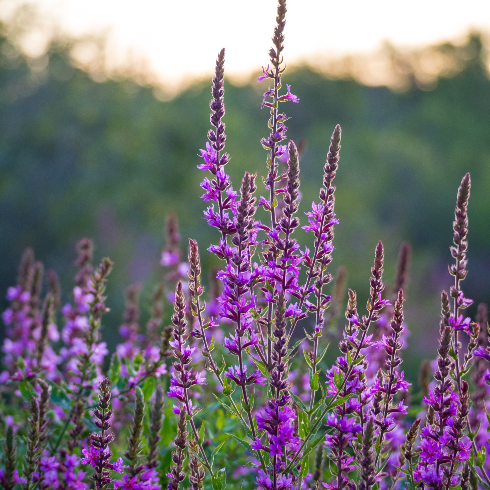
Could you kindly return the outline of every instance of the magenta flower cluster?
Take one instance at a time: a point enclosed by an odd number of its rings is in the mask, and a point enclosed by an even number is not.
[[[149,319],[143,326],[139,306],[140,284],[127,288],[126,310],[119,331],[121,340],[109,358],[109,347],[100,334],[107,309],[106,286],[113,262],[105,258],[94,268],[92,241],[85,239],[78,244],[77,272],[70,302],[62,306],[58,279],[51,270],[47,275],[48,291],[44,293],[44,268],[29,249],[22,257],[17,284],[7,290],[8,307],[1,316],[6,327],[1,372],[0,485],[7,490],[87,489],[156,490],[245,488],[257,490],[358,489],[490,489],[490,463],[486,456],[490,426],[490,351],[486,305],[480,304],[475,322],[465,311],[473,302],[464,295],[462,283],[467,274],[469,174],[464,176],[457,195],[449,271],[455,282],[448,292],[442,292],[437,359],[422,366],[418,393],[404,375],[402,355],[409,333],[403,313],[410,257],[410,244],[402,243],[394,288],[384,285],[384,247],[380,241],[375,248],[365,312],[358,310],[357,293],[349,288],[344,321],[339,318],[345,290],[345,271],[332,272],[335,227],[340,223],[335,211],[335,178],[339,168],[341,128],[335,125],[329,142],[319,195],[301,222],[300,163],[303,148],[287,138],[289,120],[280,103],[300,101],[283,82],[286,0],[278,0],[277,17],[267,64],[257,82],[269,82],[260,106],[269,112],[268,133],[259,141],[265,151],[266,175],[261,179],[247,171],[234,191],[227,167],[224,86],[225,49],[219,51],[212,86],[210,128],[197,168],[207,173],[201,183],[205,219],[218,235],[208,249],[222,264],[212,273],[207,291],[201,281],[201,262],[197,241],[190,239],[188,256],[183,259],[176,215],[168,216],[166,242],[160,262],[165,268],[164,282],[153,289]],[[331,366],[326,363],[327,338],[337,340],[339,353]],[[294,233],[302,228],[311,241],[309,247],[301,246]],[[171,316],[164,309],[165,300],[174,305]]]

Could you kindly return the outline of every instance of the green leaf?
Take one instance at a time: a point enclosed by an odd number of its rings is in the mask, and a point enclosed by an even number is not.
[[[213,466],[214,462],[215,455],[218,453],[222,446],[226,443],[228,439],[225,439],[215,448],[211,455],[211,467]]]
[[[219,470],[212,476],[212,482],[213,490],[225,490],[226,488],[226,470],[223,468]]]
[[[176,432],[176,427],[177,423],[175,419],[176,418],[172,411],[172,406],[168,405],[166,410],[162,428],[161,433],[162,438],[160,444],[163,447],[167,447],[171,442],[175,436]]]
[[[111,361],[108,373],[108,376],[110,380],[113,384],[118,382],[120,375],[120,359],[117,353],[114,353],[112,357],[111,356]]]
[[[219,375],[222,376],[224,371],[226,368],[226,363],[223,356],[222,357],[223,362],[222,365],[219,370]]]
[[[142,390],[144,397],[145,401],[151,400],[150,399],[155,389],[156,385],[156,380],[152,377],[148,377],[145,381],[143,385]]]
[[[251,390],[248,394],[248,399],[250,408],[252,411],[254,406],[255,400],[255,389],[253,385]]]
[[[128,382],[128,379],[125,377],[120,377],[117,382],[116,386],[119,392],[120,392],[124,389]]]
[[[308,417],[306,413],[302,411],[298,411],[298,425],[299,437],[303,439],[306,437],[309,431],[310,427],[310,423]]]
[[[479,467],[483,467],[484,464],[486,460],[486,451],[485,446],[482,446],[481,450],[477,452],[476,465]]]
[[[321,440],[325,438],[325,434],[323,432],[322,434],[308,444],[306,446],[303,452],[304,456],[302,457],[306,458],[311,451],[315,448]]]
[[[308,365],[312,370],[313,368],[313,366],[311,360],[310,360],[308,355],[306,349],[303,349],[303,353],[306,361]]]
[[[357,365],[363,361],[366,356],[367,355],[364,355],[359,357],[355,360],[354,365]]]
[[[254,358],[254,361],[257,367],[265,377],[270,378],[270,374],[265,363],[259,360]]]
[[[206,421],[203,421],[200,428],[198,441],[199,443],[199,445],[201,445],[204,439],[205,431],[205,427],[207,423]]]
[[[227,377],[224,377],[223,382],[223,394],[228,397],[234,392],[234,386],[229,382]]]
[[[334,374],[334,382],[337,388],[340,389],[342,385],[344,380],[343,377],[339,372],[335,371]]]
[[[222,430],[224,426],[225,422],[225,418],[223,410],[219,409],[218,410],[218,416],[216,422],[216,426],[218,430]]]
[[[331,343],[328,343],[323,351],[317,358],[317,364],[320,363],[325,355],[330,344]]]
[[[212,457],[213,457],[218,453],[222,446],[226,443],[228,439],[226,439],[220,443],[214,450],[212,453]]]
[[[300,411],[307,412],[307,408],[306,407],[299,397],[290,392],[290,394],[300,410]]]
[[[406,469],[405,471],[402,467],[398,466],[395,466],[398,470],[409,476],[410,476],[410,474]]]
[[[29,400],[31,399],[31,396],[35,396],[37,394],[36,393],[33,387],[29,381],[25,380],[24,380],[19,383],[19,389],[24,399]]]
[[[316,413],[323,404],[324,404],[325,401],[322,397],[315,405],[310,412],[309,410],[308,413],[311,421],[315,417]]]
[[[52,387],[51,396],[51,401],[55,404],[60,406],[64,409],[68,409],[69,408],[71,404],[70,400],[67,395],[62,388],[57,385],[53,384],[50,383],[51,387]]]
[[[314,342],[315,338],[316,337],[314,337],[307,332],[306,329],[303,329],[305,334],[306,338],[312,342]]]
[[[468,434],[470,439],[471,440],[473,441],[478,433],[479,432],[482,420],[480,420],[478,424],[476,429]]]
[[[288,350],[288,356],[286,357],[289,357],[292,352],[306,339],[304,338],[303,338],[299,340]]]
[[[305,477],[307,476],[309,468],[309,460],[307,456],[302,459],[301,466],[300,477],[304,478]]]
[[[233,408],[232,408],[220,399],[217,395],[213,393],[213,395],[222,406],[228,411],[235,416],[239,416],[238,415]]]
[[[319,388],[319,376],[318,372],[314,374],[310,373],[310,387],[315,393]]]
[[[230,433],[226,433],[226,434],[234,439],[248,450],[252,452],[253,450],[250,443],[240,438],[235,435]]]

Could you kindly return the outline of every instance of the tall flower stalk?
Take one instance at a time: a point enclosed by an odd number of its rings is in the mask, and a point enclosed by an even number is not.
[[[91,448],[82,450],[85,457],[81,460],[83,464],[89,464],[96,470],[92,478],[95,483],[96,490],[105,489],[112,482],[111,471],[123,472],[122,467],[122,458],[120,458],[114,463],[109,462],[112,456],[109,445],[114,439],[114,435],[109,430],[111,426],[112,411],[110,406],[111,396],[111,384],[109,379],[105,378],[100,384],[99,402],[98,407],[94,409],[94,422],[101,432],[93,432],[90,437]]]
[[[459,329],[470,333],[469,326],[469,319],[465,319],[460,315],[460,311],[470,305],[473,302],[464,297],[461,287],[461,283],[466,277],[467,273],[466,269],[467,263],[466,254],[468,246],[467,238],[468,230],[468,220],[467,209],[470,193],[471,181],[469,172],[464,177],[458,190],[453,227],[454,232],[453,237],[454,246],[450,247],[452,257],[455,259],[455,263],[450,266],[449,271],[454,277],[454,287],[451,287],[450,293],[453,299],[453,310],[452,315],[449,320],[453,330],[453,349],[456,354],[456,379],[459,392],[461,388],[460,361],[459,352]]]
[[[189,390],[192,386],[205,384],[205,374],[201,373],[193,372],[190,366],[195,348],[186,345],[189,336],[187,331],[186,310],[186,305],[182,282],[178,281],[175,293],[174,313],[172,317],[172,322],[174,326],[173,336],[174,340],[169,344],[173,349],[173,355],[176,359],[173,364],[174,369],[171,380],[171,385],[167,395],[174,398],[178,401],[178,405],[174,405],[174,414],[180,414],[179,425],[181,424],[182,414],[184,414],[184,421],[186,421],[185,413],[188,416],[196,441],[199,441],[199,435],[193,419],[194,412],[197,407],[193,405]],[[206,463],[208,470],[210,470],[210,466],[203,448],[200,444],[201,456]]]

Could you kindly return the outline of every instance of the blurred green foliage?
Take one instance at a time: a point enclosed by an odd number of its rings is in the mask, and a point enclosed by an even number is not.
[[[65,302],[70,295],[74,243],[84,235],[94,239],[98,258],[108,255],[116,262],[108,302],[114,311],[108,316],[109,326],[116,326],[121,318],[124,288],[136,280],[160,280],[159,254],[163,243],[164,216],[173,210],[178,213],[184,247],[188,236],[199,240],[204,271],[216,264],[205,250],[218,236],[201,217],[206,205],[199,199],[202,174],[195,166],[201,162],[196,153],[205,145],[209,121],[210,84],[198,83],[168,102],[157,99],[152,86],[141,86],[129,78],[97,82],[71,62],[70,43],[53,42],[42,60],[33,60],[22,54],[2,27],[0,31],[0,228],[0,292],[13,283],[18,260],[25,246],[34,247],[37,257],[61,273]],[[415,333],[412,341],[421,355],[433,356],[436,343],[440,290],[451,285],[447,268],[456,190],[464,174],[471,171],[473,187],[470,201],[469,276],[465,284],[467,295],[479,302],[487,300],[490,292],[490,197],[490,84],[484,64],[485,52],[481,36],[472,35],[464,47],[448,44],[433,49],[453,58],[458,68],[450,77],[439,77],[429,91],[411,83],[404,92],[359,84],[353,78],[329,79],[306,67],[289,69],[284,78],[302,102],[287,105],[290,138],[306,143],[301,161],[302,211],[307,211],[312,200],[316,200],[330,136],[337,122],[343,129],[341,158],[338,172],[336,210],[340,223],[336,228],[334,266],[347,266],[349,287],[358,289],[361,309],[369,289],[368,279],[376,242],[381,238],[386,248],[386,270],[389,278],[394,276],[398,248],[403,239],[412,242],[414,253],[411,283],[406,306],[409,326]],[[238,87],[225,83],[227,150],[233,158],[227,167],[237,190],[244,170],[265,174],[265,155],[259,139],[267,134],[268,111],[260,109],[261,93],[268,88],[264,83]],[[299,231],[301,245],[308,245],[312,239]]]

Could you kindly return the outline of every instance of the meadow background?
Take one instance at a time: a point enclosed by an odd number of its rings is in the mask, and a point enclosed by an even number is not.
[[[184,253],[188,236],[199,240],[204,276],[216,263],[205,249],[217,236],[203,219],[198,151],[204,147],[209,123],[210,80],[189,82],[186,89],[169,97],[142,72],[105,75],[82,66],[73,56],[77,49],[90,42],[104,53],[103,41],[55,36],[41,56],[31,57],[22,50],[20,40],[34,14],[21,11],[0,29],[0,296],[15,282],[17,265],[24,247],[33,247],[37,257],[60,274],[64,302],[70,301],[76,242],[85,235],[95,240],[95,262],[107,255],[116,263],[108,287],[110,313],[104,319],[104,337],[112,350],[119,341],[117,330],[122,321],[125,289],[134,282],[142,282],[141,305],[144,316],[149,308],[152,286],[165,275],[159,262],[164,240],[165,217],[172,212],[178,213]],[[336,123],[342,126],[342,152],[337,176],[336,211],[340,224],[336,226],[333,270],[342,265],[347,268],[348,287],[356,289],[362,306],[367,298],[369,274],[376,242],[381,239],[385,246],[386,282],[394,277],[398,250],[405,239],[412,244],[413,256],[404,314],[411,333],[404,365],[409,379],[415,382],[421,359],[434,357],[437,344],[441,289],[448,289],[452,281],[447,269],[457,187],[466,171],[471,173],[472,187],[469,208],[469,275],[464,285],[465,295],[476,302],[468,311],[473,317],[478,303],[490,301],[490,95],[488,35],[471,31],[463,42],[446,43],[408,51],[386,44],[379,54],[387,85],[374,86],[363,84],[362,59],[349,58],[315,67],[288,64],[284,79],[302,101],[288,106],[288,136],[304,148],[300,162],[303,212],[317,199],[330,136]],[[265,154],[259,139],[267,134],[268,111],[259,109],[265,85],[254,82],[259,73],[250,76],[248,83],[225,80],[227,148],[232,158],[228,168],[236,189],[245,170],[265,175]],[[311,246],[302,230],[297,232],[301,246]],[[260,183],[258,195],[264,194]]]

